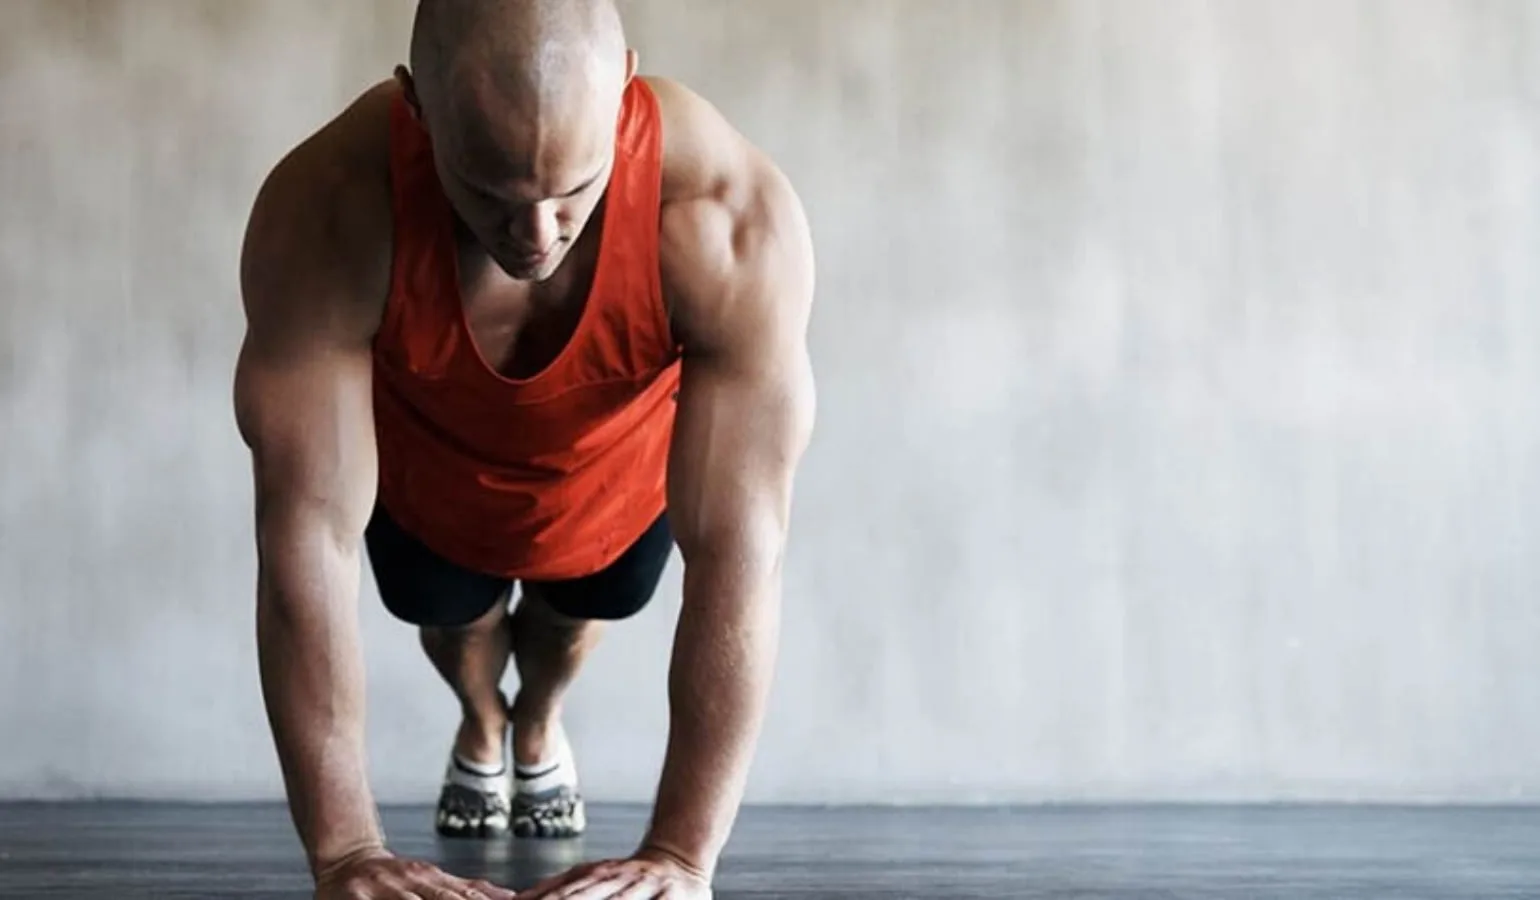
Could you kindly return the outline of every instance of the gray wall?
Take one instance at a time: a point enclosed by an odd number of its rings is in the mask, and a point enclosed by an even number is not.
[[[820,429],[800,482],[781,679],[750,796],[755,800],[1010,800],[1110,798],[1536,799],[1540,790],[1540,394],[1540,3],[1421,0],[940,2],[889,0],[637,0],[626,11],[647,70],[687,79],[779,158],[803,191],[817,232],[823,287],[813,337],[822,386]],[[274,797],[280,788],[254,674],[249,471],[229,411],[229,375],[241,328],[234,274],[244,215],[260,178],[277,156],[404,55],[409,1],[7,0],[0,21],[0,796]],[[604,799],[647,799],[662,752],[667,644],[679,596],[677,568],[654,609],[613,633],[580,683],[570,715],[591,792]],[[369,583],[363,603],[370,669],[372,766],[383,800],[433,795],[456,714],[409,632],[382,613]]]

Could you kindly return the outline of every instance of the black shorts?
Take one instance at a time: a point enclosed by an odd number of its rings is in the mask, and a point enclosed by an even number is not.
[[[444,559],[401,528],[377,502],[365,533],[366,550],[383,604],[394,617],[421,627],[450,628],[467,626],[490,612],[494,605],[506,599],[513,580],[471,570]],[[525,586],[561,615],[580,620],[622,620],[639,613],[653,597],[674,545],[665,512],[613,563],[597,573],[571,580],[527,582]]]

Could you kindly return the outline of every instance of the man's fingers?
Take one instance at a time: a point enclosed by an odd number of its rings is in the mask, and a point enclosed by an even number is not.
[[[418,893],[426,893],[425,900],[514,900],[516,893],[483,880],[470,881],[452,876],[445,873],[440,873],[439,882],[433,889],[428,891],[418,888]]]
[[[545,900],[562,896],[559,890],[589,877],[599,864],[587,864],[545,879],[528,888],[524,892],[517,894],[515,900]]]
[[[489,900],[487,896],[466,881],[449,876],[445,876],[441,882],[430,889],[416,889],[421,893],[426,894],[426,900]]]
[[[388,860],[373,861],[351,874],[344,885],[326,885],[318,890],[317,896],[329,900],[442,900],[518,900],[515,892],[483,880],[471,880],[458,877],[427,861],[393,858]]]
[[[517,900],[527,900],[528,896],[536,897],[540,900],[589,900],[612,897],[611,885],[615,882],[624,882],[628,878],[623,874],[612,871],[603,863],[584,866],[537,886],[539,892],[531,895],[521,895]]]
[[[590,876],[558,891],[552,896],[561,900],[610,900],[615,897],[622,896],[622,892],[633,883],[634,876],[622,874]]]
[[[405,880],[393,886],[400,894],[391,893],[391,900],[398,898],[402,900],[506,900],[513,895],[485,882],[472,882],[459,878],[434,867],[425,866],[415,869]]]
[[[671,880],[655,893],[638,895],[649,900],[709,900],[713,895],[709,888],[702,887],[700,883],[695,881],[687,881]],[[636,900],[628,896],[625,900]]]
[[[651,900],[668,896],[666,889],[661,888],[657,881],[651,878],[644,877],[634,881],[621,891],[610,896],[616,900]]]
[[[496,885],[484,880],[477,880],[469,883],[468,887],[471,892],[467,896],[469,900],[516,900],[517,895],[514,891]]]

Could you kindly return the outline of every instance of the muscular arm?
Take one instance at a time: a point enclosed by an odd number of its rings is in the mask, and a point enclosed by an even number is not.
[[[312,162],[322,152],[310,147],[286,160],[268,180],[255,205],[243,250],[241,280],[248,327],[236,370],[234,396],[237,423],[253,462],[258,567],[256,618],[261,685],[294,821],[315,872],[341,860],[382,848],[382,837],[364,771],[364,676],[357,625],[360,539],[374,499],[376,465],[372,419],[370,340],[385,287],[374,284],[371,261],[353,251],[369,242],[373,212],[342,184],[348,176]]]
[[[813,292],[813,256],[805,217],[794,192],[777,170],[695,98],[667,98],[688,110],[707,159],[692,160],[698,170],[711,173],[699,199],[673,207],[664,220],[665,275],[674,296],[674,318],[686,352],[668,477],[670,519],[684,562],[684,598],[674,646],[669,685],[671,727],[663,774],[647,845],[710,876],[735,819],[764,713],[778,642],[781,574],[795,470],[810,437],[816,401],[805,335]]]

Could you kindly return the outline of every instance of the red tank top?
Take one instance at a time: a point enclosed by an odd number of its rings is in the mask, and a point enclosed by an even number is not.
[[[645,83],[635,78],[626,91],[617,130],[615,165],[602,210],[602,237],[592,287],[574,334],[553,362],[531,378],[509,379],[488,365],[472,340],[461,304],[451,211],[436,177],[428,139],[399,94],[393,102],[390,133],[395,245],[390,295],[374,348],[374,386],[380,501],[402,527],[445,558],[474,570],[514,578],[549,580],[589,575],[614,561],[664,511],[666,466],[679,374],[678,354],[663,303],[658,255],[661,178],[661,128],[656,98]]]

